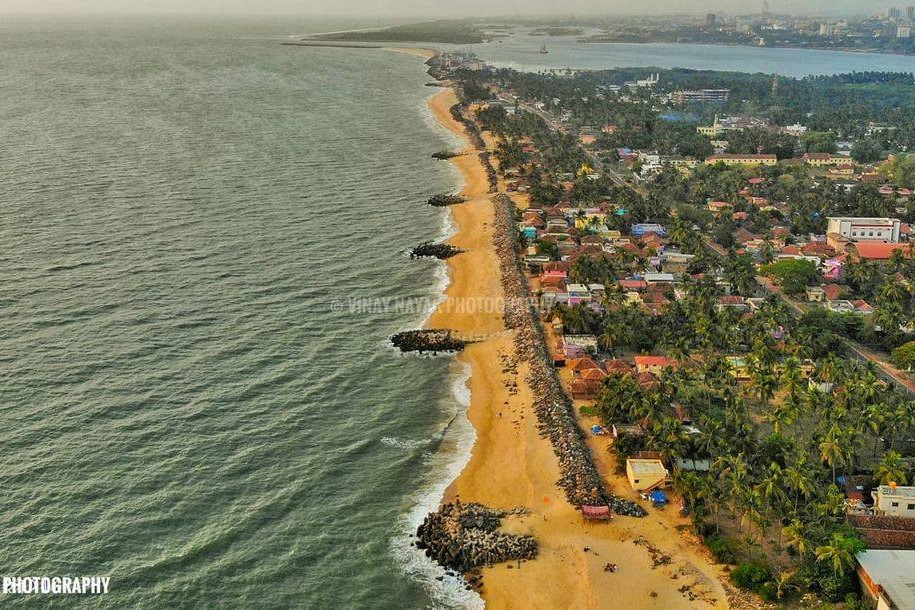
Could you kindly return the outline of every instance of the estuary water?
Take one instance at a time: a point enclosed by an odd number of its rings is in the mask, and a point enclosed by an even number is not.
[[[701,70],[713,70],[771,74],[776,73],[790,77],[802,77],[810,75],[847,73],[857,71],[915,72],[915,56],[796,49],[664,43],[651,44],[613,43],[579,43],[580,36],[530,36],[525,30],[519,30],[503,40],[472,46],[473,50],[482,58],[493,65],[525,71],[559,70],[567,68],[596,70],[631,67],[683,68]],[[548,54],[540,54],[540,48],[545,44]]]

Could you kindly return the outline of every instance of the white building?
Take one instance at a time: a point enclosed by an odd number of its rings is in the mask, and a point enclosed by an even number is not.
[[[808,128],[800,123],[796,123],[796,124],[785,127],[784,130],[786,134],[796,137],[800,137],[806,134]]]
[[[869,598],[878,610],[905,609],[915,608],[915,550],[882,550],[870,549],[856,555],[858,565],[857,572],[865,597]]]
[[[871,240],[898,243],[900,239],[901,220],[892,218],[868,218],[846,217],[828,217],[827,233],[836,233],[848,239],[855,240]]]
[[[888,516],[915,518],[915,487],[905,487],[897,486],[894,482],[889,485],[880,485],[872,494],[875,503],[874,508],[876,513]]]

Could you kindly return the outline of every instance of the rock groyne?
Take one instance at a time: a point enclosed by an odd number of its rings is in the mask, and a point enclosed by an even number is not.
[[[434,353],[451,353],[461,351],[469,342],[459,338],[451,330],[443,329],[422,329],[405,331],[396,334],[391,337],[392,344],[403,352]]]
[[[432,257],[444,260],[460,254],[465,251],[449,244],[441,243],[425,242],[413,248],[410,252],[410,258],[428,257]]]
[[[416,546],[445,568],[465,573],[477,568],[507,561],[534,559],[539,550],[536,540],[530,536],[505,533],[498,530],[502,519],[507,513],[475,503],[463,504],[459,501],[443,504],[439,510],[429,514],[418,528]]]

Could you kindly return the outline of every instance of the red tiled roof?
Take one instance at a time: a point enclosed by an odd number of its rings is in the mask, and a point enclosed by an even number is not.
[[[642,389],[646,389],[655,387],[659,385],[659,381],[657,377],[651,373],[646,371],[647,372],[641,372],[636,375],[636,380],[639,385]]]
[[[823,288],[825,297],[831,301],[838,300],[843,293],[843,288],[836,284],[831,283],[824,286]]]
[[[663,367],[671,365],[673,362],[664,356],[635,356],[635,365],[648,367],[653,366],[659,366]]]
[[[723,305],[735,305],[744,304],[744,301],[742,297],[735,295],[726,295],[719,298],[719,303]]]
[[[643,290],[647,288],[648,284],[644,280],[626,279],[618,282],[620,286],[624,289],[628,290],[633,291]]]
[[[598,368],[587,370],[581,373],[581,379],[586,381],[599,382],[608,376],[604,371]]]
[[[896,249],[905,251],[906,245],[898,243],[892,243],[872,241],[862,241],[851,244],[857,252],[860,258],[871,260],[888,260]]]
[[[632,370],[630,366],[625,362],[621,360],[615,359],[605,361],[604,366],[605,370],[609,373],[628,373]]]
[[[600,369],[600,365],[592,359],[587,357],[585,358],[573,359],[568,362],[568,367],[573,371],[579,371],[577,372],[586,371],[592,369]]]

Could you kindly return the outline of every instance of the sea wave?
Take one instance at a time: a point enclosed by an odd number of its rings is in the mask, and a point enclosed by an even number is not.
[[[473,591],[469,590],[462,576],[445,570],[413,545],[416,530],[428,513],[437,509],[447,488],[458,476],[469,461],[476,436],[475,430],[467,417],[467,410],[470,404],[470,389],[468,384],[471,370],[469,365],[455,359],[451,386],[452,392],[450,399],[454,416],[445,429],[438,452],[433,456],[424,484],[411,499],[411,509],[404,517],[401,524],[401,533],[392,539],[390,547],[396,561],[405,575],[420,584],[439,608],[458,608],[481,609],[486,606],[481,597]]]

